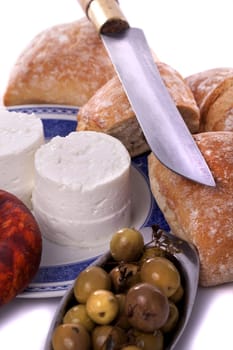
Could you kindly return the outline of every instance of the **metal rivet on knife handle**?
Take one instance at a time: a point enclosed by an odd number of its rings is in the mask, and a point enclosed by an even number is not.
[[[121,31],[129,27],[127,20],[121,10],[117,1],[115,0],[78,0],[81,6],[85,12],[87,16],[91,21],[97,29],[98,33],[107,34],[116,33]]]

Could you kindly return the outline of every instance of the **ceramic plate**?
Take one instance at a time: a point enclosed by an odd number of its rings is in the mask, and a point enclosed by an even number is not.
[[[79,272],[108,250],[108,244],[94,248],[77,248],[57,245],[43,238],[43,249],[40,267],[37,274],[34,279],[24,292],[19,295],[20,298],[42,298],[62,296],[73,282]],[[154,200],[150,191],[147,170],[147,154],[132,158],[132,219],[131,226],[140,229],[141,227],[150,226],[154,223],[156,223],[166,230],[168,227],[164,219],[163,215],[158,208]],[[11,110],[27,113],[34,113],[42,119],[46,139],[48,140],[57,135],[64,136],[75,130],[77,125],[77,107],[68,106],[38,105],[32,105],[28,106],[20,106],[8,108]]]

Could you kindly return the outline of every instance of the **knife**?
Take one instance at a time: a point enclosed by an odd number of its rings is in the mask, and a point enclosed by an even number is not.
[[[121,10],[117,0],[78,0],[82,8],[91,22],[93,23],[101,37],[133,109],[146,139],[152,151],[159,160],[167,167],[173,171],[185,177],[198,183],[210,186],[215,186],[215,181],[208,166],[195,141],[178,110],[165,85],[161,77],[143,32],[141,29],[130,27],[127,20]]]

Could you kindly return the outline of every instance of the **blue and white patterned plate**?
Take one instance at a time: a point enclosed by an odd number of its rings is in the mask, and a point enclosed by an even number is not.
[[[37,274],[32,282],[25,291],[18,296],[22,298],[37,298],[62,296],[66,291],[76,277],[79,272],[101,255],[108,249],[108,244],[95,248],[78,248],[61,246],[44,239],[43,244],[42,260]],[[132,226],[138,229],[145,226],[150,226],[155,223],[159,224],[163,229],[168,229],[167,223],[154,200],[150,191],[147,170],[147,153],[145,155],[134,157],[132,161]],[[77,107],[55,105],[29,105],[27,106],[17,106],[9,108],[9,110],[18,111],[26,113],[34,113],[42,119],[44,128],[45,138],[50,139],[56,135],[64,136],[75,130],[77,125]]]

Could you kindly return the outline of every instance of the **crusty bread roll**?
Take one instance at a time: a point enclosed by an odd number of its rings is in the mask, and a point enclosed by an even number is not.
[[[200,133],[194,136],[196,141],[212,172],[216,182],[216,187],[210,187],[193,182],[181,176],[176,174],[161,164],[152,153],[148,157],[148,167],[151,190],[173,233],[181,238],[193,243],[197,248],[199,253],[201,266],[200,277],[200,285],[205,286],[212,286],[233,281],[233,169],[233,132],[221,131],[217,132],[210,132]]]
[[[200,109],[201,116],[200,127],[200,131],[233,131],[233,68],[215,68],[191,75],[185,79],[187,83],[190,87]]]
[[[135,156],[149,150],[149,149],[141,129],[138,123],[133,110],[124,91],[119,79],[115,76],[96,92],[90,100],[80,109],[77,117],[78,121],[77,130],[91,130],[109,133],[121,140],[128,150],[131,156]],[[180,112],[192,133],[198,132],[199,124],[200,113],[192,93],[190,89],[184,81],[184,80],[178,72],[165,63],[157,62],[158,68],[163,79]]]
[[[46,30],[36,36],[18,59],[10,75],[9,83],[6,88],[3,102],[6,106],[13,105],[38,103],[61,104],[80,106],[86,103],[93,94],[99,88],[115,74],[114,69],[107,53],[93,25],[85,18],[78,21],[70,23],[57,25]]]
[[[117,138],[125,145],[131,156],[136,156],[149,150],[148,145],[140,128],[130,104],[121,84],[117,76],[110,80],[101,88],[93,96],[79,111],[77,117],[78,121],[77,128],[78,131],[89,130],[107,133]]]

